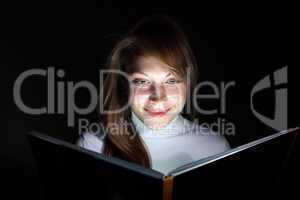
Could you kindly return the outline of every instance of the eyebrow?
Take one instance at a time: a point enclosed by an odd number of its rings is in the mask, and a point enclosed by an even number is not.
[[[136,73],[140,73],[146,75],[144,76],[150,77],[148,75],[144,73],[139,71],[140,72],[136,72]],[[166,75],[166,77],[165,78],[170,76],[171,75],[173,74],[170,72]]]

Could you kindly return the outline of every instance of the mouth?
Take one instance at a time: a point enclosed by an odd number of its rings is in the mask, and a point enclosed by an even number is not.
[[[145,109],[145,110],[149,115],[157,117],[155,116],[162,116],[166,114],[167,112],[171,110],[171,108],[169,108],[165,110],[155,111],[157,110],[150,110],[146,108]]]

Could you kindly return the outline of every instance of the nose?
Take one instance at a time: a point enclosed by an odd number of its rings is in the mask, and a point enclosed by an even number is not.
[[[162,101],[166,99],[166,91],[163,85],[157,85],[157,84],[153,86],[151,95],[150,95],[149,99],[152,101]]]

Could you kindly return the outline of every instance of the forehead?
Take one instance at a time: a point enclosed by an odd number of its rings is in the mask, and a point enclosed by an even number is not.
[[[135,65],[136,65],[136,69],[135,73],[141,73],[149,75],[153,75],[158,76],[158,75],[165,76],[169,74],[171,72],[170,67],[170,66],[163,62],[161,60],[154,57],[150,57],[150,56],[148,57],[140,57],[136,60]]]

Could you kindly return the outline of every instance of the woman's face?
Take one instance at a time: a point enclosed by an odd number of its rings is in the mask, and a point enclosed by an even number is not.
[[[130,75],[130,80],[132,84],[132,94],[130,102],[132,111],[144,122],[146,126],[152,129],[159,129],[167,125],[176,115],[182,111],[186,100],[186,85],[183,77],[179,77],[174,74],[168,69],[168,65],[154,57],[140,57],[136,62],[137,68],[138,70]]]

